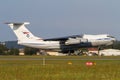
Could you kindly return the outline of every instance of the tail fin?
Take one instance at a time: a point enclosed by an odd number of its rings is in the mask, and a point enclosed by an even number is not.
[[[28,40],[30,40],[41,39],[37,37],[32,34],[25,26],[26,25],[31,24],[29,22],[19,23],[15,23],[9,22],[4,24],[8,24],[12,30],[13,30],[19,41]]]

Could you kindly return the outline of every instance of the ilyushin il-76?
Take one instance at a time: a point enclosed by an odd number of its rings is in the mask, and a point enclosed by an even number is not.
[[[65,37],[55,38],[47,39],[43,39],[39,37],[33,35],[26,27],[27,24],[29,24],[29,22],[19,23],[9,22],[5,23],[8,24],[13,31],[17,37],[18,41],[18,44],[34,48],[39,48],[37,49],[48,51],[46,50],[50,51],[63,52],[63,53],[68,52],[73,52],[79,50],[81,48],[90,47],[94,47],[106,45],[112,45],[116,39],[114,37],[107,34],[89,35],[91,34],[75,35]]]

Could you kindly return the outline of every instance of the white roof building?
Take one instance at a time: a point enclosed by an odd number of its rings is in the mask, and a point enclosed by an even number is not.
[[[120,50],[114,49],[104,49],[106,50],[101,50],[99,51],[99,55],[104,56],[120,56]]]

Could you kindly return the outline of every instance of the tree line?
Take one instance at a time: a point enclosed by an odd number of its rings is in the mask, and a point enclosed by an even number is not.
[[[0,55],[19,55],[19,51],[20,52],[18,48],[14,48],[8,49],[5,45],[1,44],[0,45]],[[28,47],[24,47],[23,50],[26,56],[27,55],[35,55],[38,50],[38,49]]]

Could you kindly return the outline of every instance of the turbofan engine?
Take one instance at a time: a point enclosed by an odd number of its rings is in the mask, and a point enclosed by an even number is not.
[[[75,44],[84,43],[88,41],[87,39],[79,38],[69,38],[65,43],[66,45],[70,45]]]

